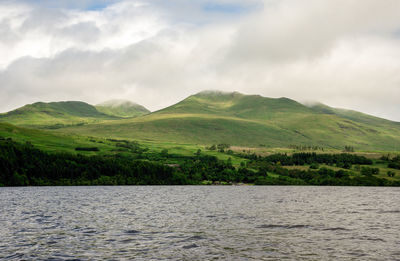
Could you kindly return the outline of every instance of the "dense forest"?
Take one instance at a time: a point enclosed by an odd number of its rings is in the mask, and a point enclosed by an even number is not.
[[[173,185],[196,184],[224,184],[247,183],[259,185],[326,185],[377,186],[399,186],[400,182],[376,177],[375,175],[379,173],[379,169],[366,166],[372,164],[372,161],[364,157],[346,153],[338,154],[296,153],[292,155],[276,154],[264,157],[255,155],[240,155],[244,160],[239,166],[234,167],[230,159],[223,161],[214,156],[202,155],[199,151],[192,156],[170,155],[164,151],[157,153],[146,153],[136,144],[121,143],[121,146],[128,146],[138,153],[130,155],[123,154],[86,156],[78,154],[45,152],[36,148],[29,143],[23,144],[17,143],[9,139],[1,139],[0,144],[0,186],[59,185]],[[363,165],[359,176],[352,176],[350,168],[355,164],[358,166]],[[300,165],[309,165],[309,169],[288,169],[283,166]],[[319,164],[334,165],[348,170],[341,169],[336,171],[325,167],[319,168]],[[397,162],[397,158],[387,160],[389,165]],[[168,160],[173,160],[180,164],[168,164]],[[88,148],[78,148],[77,151],[86,150]]]

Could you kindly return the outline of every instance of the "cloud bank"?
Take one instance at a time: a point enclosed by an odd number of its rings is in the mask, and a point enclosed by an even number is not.
[[[332,106],[359,110],[371,114],[400,121],[400,18],[400,1],[354,0],[322,1],[318,0],[296,1],[292,0],[240,1],[233,0],[193,1],[172,0],[168,1],[99,1],[96,6],[94,1],[60,1],[58,6],[50,6],[54,1],[11,1],[0,4],[0,111],[7,111],[28,103],[37,101],[82,100],[94,104],[110,99],[126,98],[141,104],[154,111],[172,104],[198,91],[207,90],[237,91],[250,94],[259,94],[270,97],[287,97],[301,101],[319,101]]]

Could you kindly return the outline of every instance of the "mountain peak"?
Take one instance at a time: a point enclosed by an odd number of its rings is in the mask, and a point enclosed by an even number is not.
[[[185,113],[208,114],[230,116],[253,119],[266,119],[271,118],[274,112],[291,112],[295,113],[302,112],[308,112],[311,110],[303,105],[293,100],[286,98],[269,98],[258,95],[248,95],[237,92],[227,92],[212,90],[206,90],[191,96],[178,103],[156,113]]]
[[[231,92],[216,90],[206,90],[199,92],[191,96],[242,96],[245,95],[236,91],[232,92]]]
[[[128,106],[137,106],[138,104],[128,100],[122,99],[113,99],[100,103],[94,106],[107,106],[111,107]]]
[[[150,111],[143,106],[128,100],[120,99],[112,99],[114,100],[109,100],[102,103],[98,104],[95,106],[97,110],[103,113],[114,116],[123,117],[135,117],[150,113]]]
[[[18,125],[25,126],[40,126],[46,128],[52,128],[55,126],[65,126],[77,124],[82,124],[105,120],[114,119],[116,118],[102,113],[93,106],[84,102],[78,101],[62,101],[58,102],[38,102],[26,105],[10,112],[0,115],[0,122],[7,122]]]
[[[94,106],[84,102],[80,101],[61,101],[57,102],[38,102],[31,104],[29,104],[15,110],[15,111],[20,112],[24,112],[22,111],[33,113],[31,112],[36,112],[48,114],[60,115],[61,113],[67,115],[72,115],[82,117],[92,117],[105,116],[97,111]]]

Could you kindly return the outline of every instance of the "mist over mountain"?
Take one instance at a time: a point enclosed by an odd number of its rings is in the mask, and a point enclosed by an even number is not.
[[[135,117],[143,115],[150,113],[150,111],[143,106],[128,100],[119,99],[115,99],[113,100],[109,100],[99,104],[95,105],[96,109],[101,112],[106,114],[115,116],[120,117]]]

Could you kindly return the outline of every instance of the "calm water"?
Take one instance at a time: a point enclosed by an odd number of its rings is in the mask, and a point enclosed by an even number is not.
[[[316,187],[246,187],[200,186],[143,187],[126,186],[122,187],[52,187],[0,188],[0,259],[66,260],[70,259],[121,260],[208,260],[212,259],[245,260],[400,260],[400,188]]]

